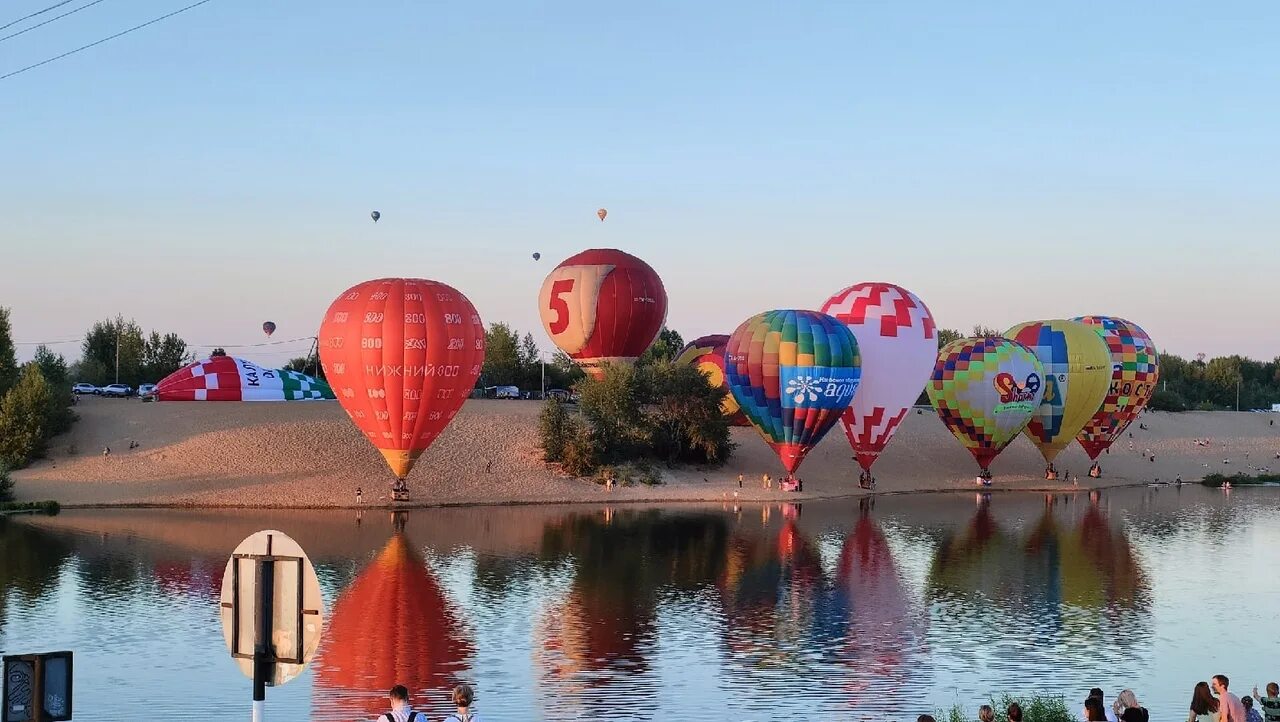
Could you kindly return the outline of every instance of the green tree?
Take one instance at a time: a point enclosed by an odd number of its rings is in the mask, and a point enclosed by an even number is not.
[[[527,332],[522,338],[517,353],[520,372],[519,371],[520,387],[526,390],[536,390],[541,388],[542,380],[542,369],[541,352],[532,334]]]
[[[584,371],[564,352],[557,350],[552,356],[551,360],[547,367],[547,388],[570,389],[586,376]]]
[[[38,369],[50,388],[49,404],[46,410],[46,418],[45,437],[49,438],[69,430],[76,418],[70,407],[72,402],[71,385],[68,366],[63,356],[54,352],[44,345],[39,345],[36,350],[32,365]]]
[[[641,365],[646,365],[654,363],[671,361],[677,356],[685,344],[680,334],[676,331],[664,326],[654,342],[639,359],[637,363]]]
[[[99,385],[117,382],[117,367],[119,383],[134,385],[145,381],[142,376],[142,367],[145,344],[141,327],[134,320],[126,321],[118,314],[116,318],[97,322],[89,329],[82,344],[82,358],[84,362],[80,368],[83,380]]]
[[[10,309],[6,307],[0,307],[0,398],[18,382],[19,373],[15,345],[12,335],[12,327],[10,317]]]
[[[292,359],[284,365],[286,369],[310,375],[321,380],[325,380],[325,374],[323,366],[313,355],[308,357],[299,357]]]
[[[68,364],[62,355],[54,352],[43,344],[36,347],[33,362],[40,370],[46,381],[54,388],[59,388],[70,385]]]
[[[48,423],[48,414],[52,404],[53,392],[37,365],[27,364],[18,382],[0,401],[0,464],[10,468],[21,468],[43,453],[46,440],[51,435]]]
[[[702,372],[693,366],[665,363],[650,366],[641,371],[648,377],[641,380],[646,387],[645,402],[646,415],[652,427],[651,437],[653,455],[667,462],[686,461],[716,463],[724,460],[732,448],[728,419],[722,411],[722,404],[727,392],[724,388],[711,386]]]
[[[141,376],[145,382],[155,383],[185,366],[193,360],[187,349],[187,343],[175,333],[167,333],[162,336],[153,329],[144,342],[141,366]]]
[[[938,348],[940,349],[952,342],[964,338],[963,334],[957,330],[953,329],[938,329],[937,334]]]
[[[485,358],[481,374],[481,384],[487,387],[513,385],[519,385],[521,373],[520,340],[517,334],[504,322],[491,323],[486,333]]]

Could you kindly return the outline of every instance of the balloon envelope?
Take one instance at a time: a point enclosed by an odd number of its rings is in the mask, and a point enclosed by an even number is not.
[[[725,351],[726,370],[730,389],[747,417],[778,455],[788,473],[792,474],[847,408],[859,384],[860,362],[857,342],[846,326],[828,315],[807,310],[775,310],[758,314],[744,321],[731,336]]]
[[[601,208],[597,210],[597,215],[600,221],[604,221],[608,213],[607,209]]]
[[[750,426],[750,423],[742,412],[738,403],[727,385],[724,355],[730,336],[717,334],[700,337],[687,344],[674,359],[673,363],[694,366],[706,376],[713,387],[723,388],[728,392],[722,401],[721,410],[733,426]]]
[[[214,356],[208,359],[191,363],[159,381],[153,392],[156,401],[281,401],[334,399],[334,393],[327,383],[302,373],[286,369],[265,369],[244,359],[225,356]]]
[[[450,422],[469,395],[479,375],[484,357],[485,328],[473,306],[462,293],[443,283],[422,279],[388,278],[364,282],[345,291],[330,305],[320,329],[319,348],[326,375],[351,419],[382,454],[397,477],[405,478],[418,458]]]
[[[860,466],[868,471],[889,442],[928,381],[937,357],[937,344],[934,321],[929,310],[917,296],[898,286],[886,283],[863,283],[849,287],[830,297],[820,309],[844,323],[856,337],[861,361],[862,377],[849,409],[844,412],[841,421]]]
[[[1103,316],[1086,316],[1073,319],[1091,327],[1103,337],[1111,359],[1111,383],[1102,405],[1076,437],[1091,459],[1095,459],[1117,439],[1148,403],[1156,388],[1159,376],[1158,353],[1152,341],[1145,331],[1136,324],[1119,318]]]
[[[372,219],[375,223],[380,219],[381,215],[379,211],[373,210],[370,215]]]
[[[987,471],[992,460],[1022,432],[1040,403],[1044,392],[1042,367],[1035,355],[1022,344],[999,337],[957,339],[939,352],[927,393],[937,413],[952,433],[973,456],[983,471]]]
[[[632,363],[649,348],[660,332],[667,314],[667,295],[660,277],[646,262],[617,249],[591,249],[573,256],[559,264],[545,279],[539,294],[539,311],[544,328],[554,343],[593,376],[600,377],[603,363]]]
[[[1110,357],[1105,344],[1097,332],[1080,322],[1064,320],[1024,322],[1008,330],[1004,336],[1022,343],[1036,355],[1044,370],[1045,386],[1042,400],[1026,429],[1027,435],[1040,450],[1046,462],[1052,462],[1058,453],[1071,443],[1087,422],[1100,408],[1106,395],[1111,376]]]
[[[275,332],[276,328],[276,324],[271,321],[267,321],[263,323],[262,328],[265,334],[269,337]]]
[[[540,260],[541,256],[542,255],[538,252],[534,252],[532,255],[533,260],[538,261],[536,260]]]

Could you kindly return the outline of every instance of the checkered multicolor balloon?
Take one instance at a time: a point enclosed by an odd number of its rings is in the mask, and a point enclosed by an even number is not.
[[[1138,325],[1123,319],[1104,316],[1082,316],[1075,320],[1092,327],[1102,336],[1110,354],[1112,371],[1110,387],[1101,406],[1076,437],[1091,459],[1095,459],[1121,435],[1125,429],[1145,407],[1156,390],[1159,374],[1158,353],[1148,334]]]

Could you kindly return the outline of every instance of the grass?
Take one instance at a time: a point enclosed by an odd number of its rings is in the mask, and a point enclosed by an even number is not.
[[[0,502],[0,513],[19,512],[41,512],[50,515],[57,515],[60,511],[60,504],[56,501],[48,500],[50,501],[28,502]]]
[[[1225,482],[1229,481],[1233,486],[1256,485],[1280,485],[1280,474],[1268,473],[1253,475],[1239,473],[1229,476],[1217,473],[1212,473],[1204,477],[1201,482],[1204,485],[1216,488],[1222,487]]]
[[[1078,722],[1078,715],[1072,712],[1062,697],[1039,695],[1020,697],[1005,694],[994,698],[990,703],[996,714],[996,722],[1008,722],[1007,711],[1009,705],[1016,702],[1023,708],[1023,722]],[[942,722],[973,722],[978,719],[976,706],[968,715],[960,705],[955,705],[948,710],[936,713],[935,718]]]

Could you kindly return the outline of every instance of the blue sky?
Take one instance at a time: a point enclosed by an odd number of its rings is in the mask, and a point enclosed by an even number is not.
[[[624,248],[661,272],[671,297],[669,323],[687,337],[731,330],[750,314],[772,307],[817,307],[830,293],[866,279],[894,281],[920,294],[942,326],[965,328],[1092,313],[1121,315],[1142,324],[1163,348],[1186,355],[1240,352],[1264,359],[1280,354],[1274,279],[1280,264],[1280,62],[1275,41],[1280,5],[1265,2],[1093,4],[828,2],[467,3],[214,0],[185,14],[0,83],[0,304],[12,306],[19,341],[76,339],[93,320],[118,312],[201,345],[258,343],[263,319],[278,322],[277,340],[313,335],[330,300],[355,282],[386,275],[422,276],[450,283],[468,295],[487,321],[505,320],[547,342],[536,319],[536,289],[558,260],[593,245]],[[0,45],[0,75],[186,5],[186,0],[108,1]],[[306,350],[302,343],[245,352],[268,365]],[[1,24],[53,2],[5,2]]]

